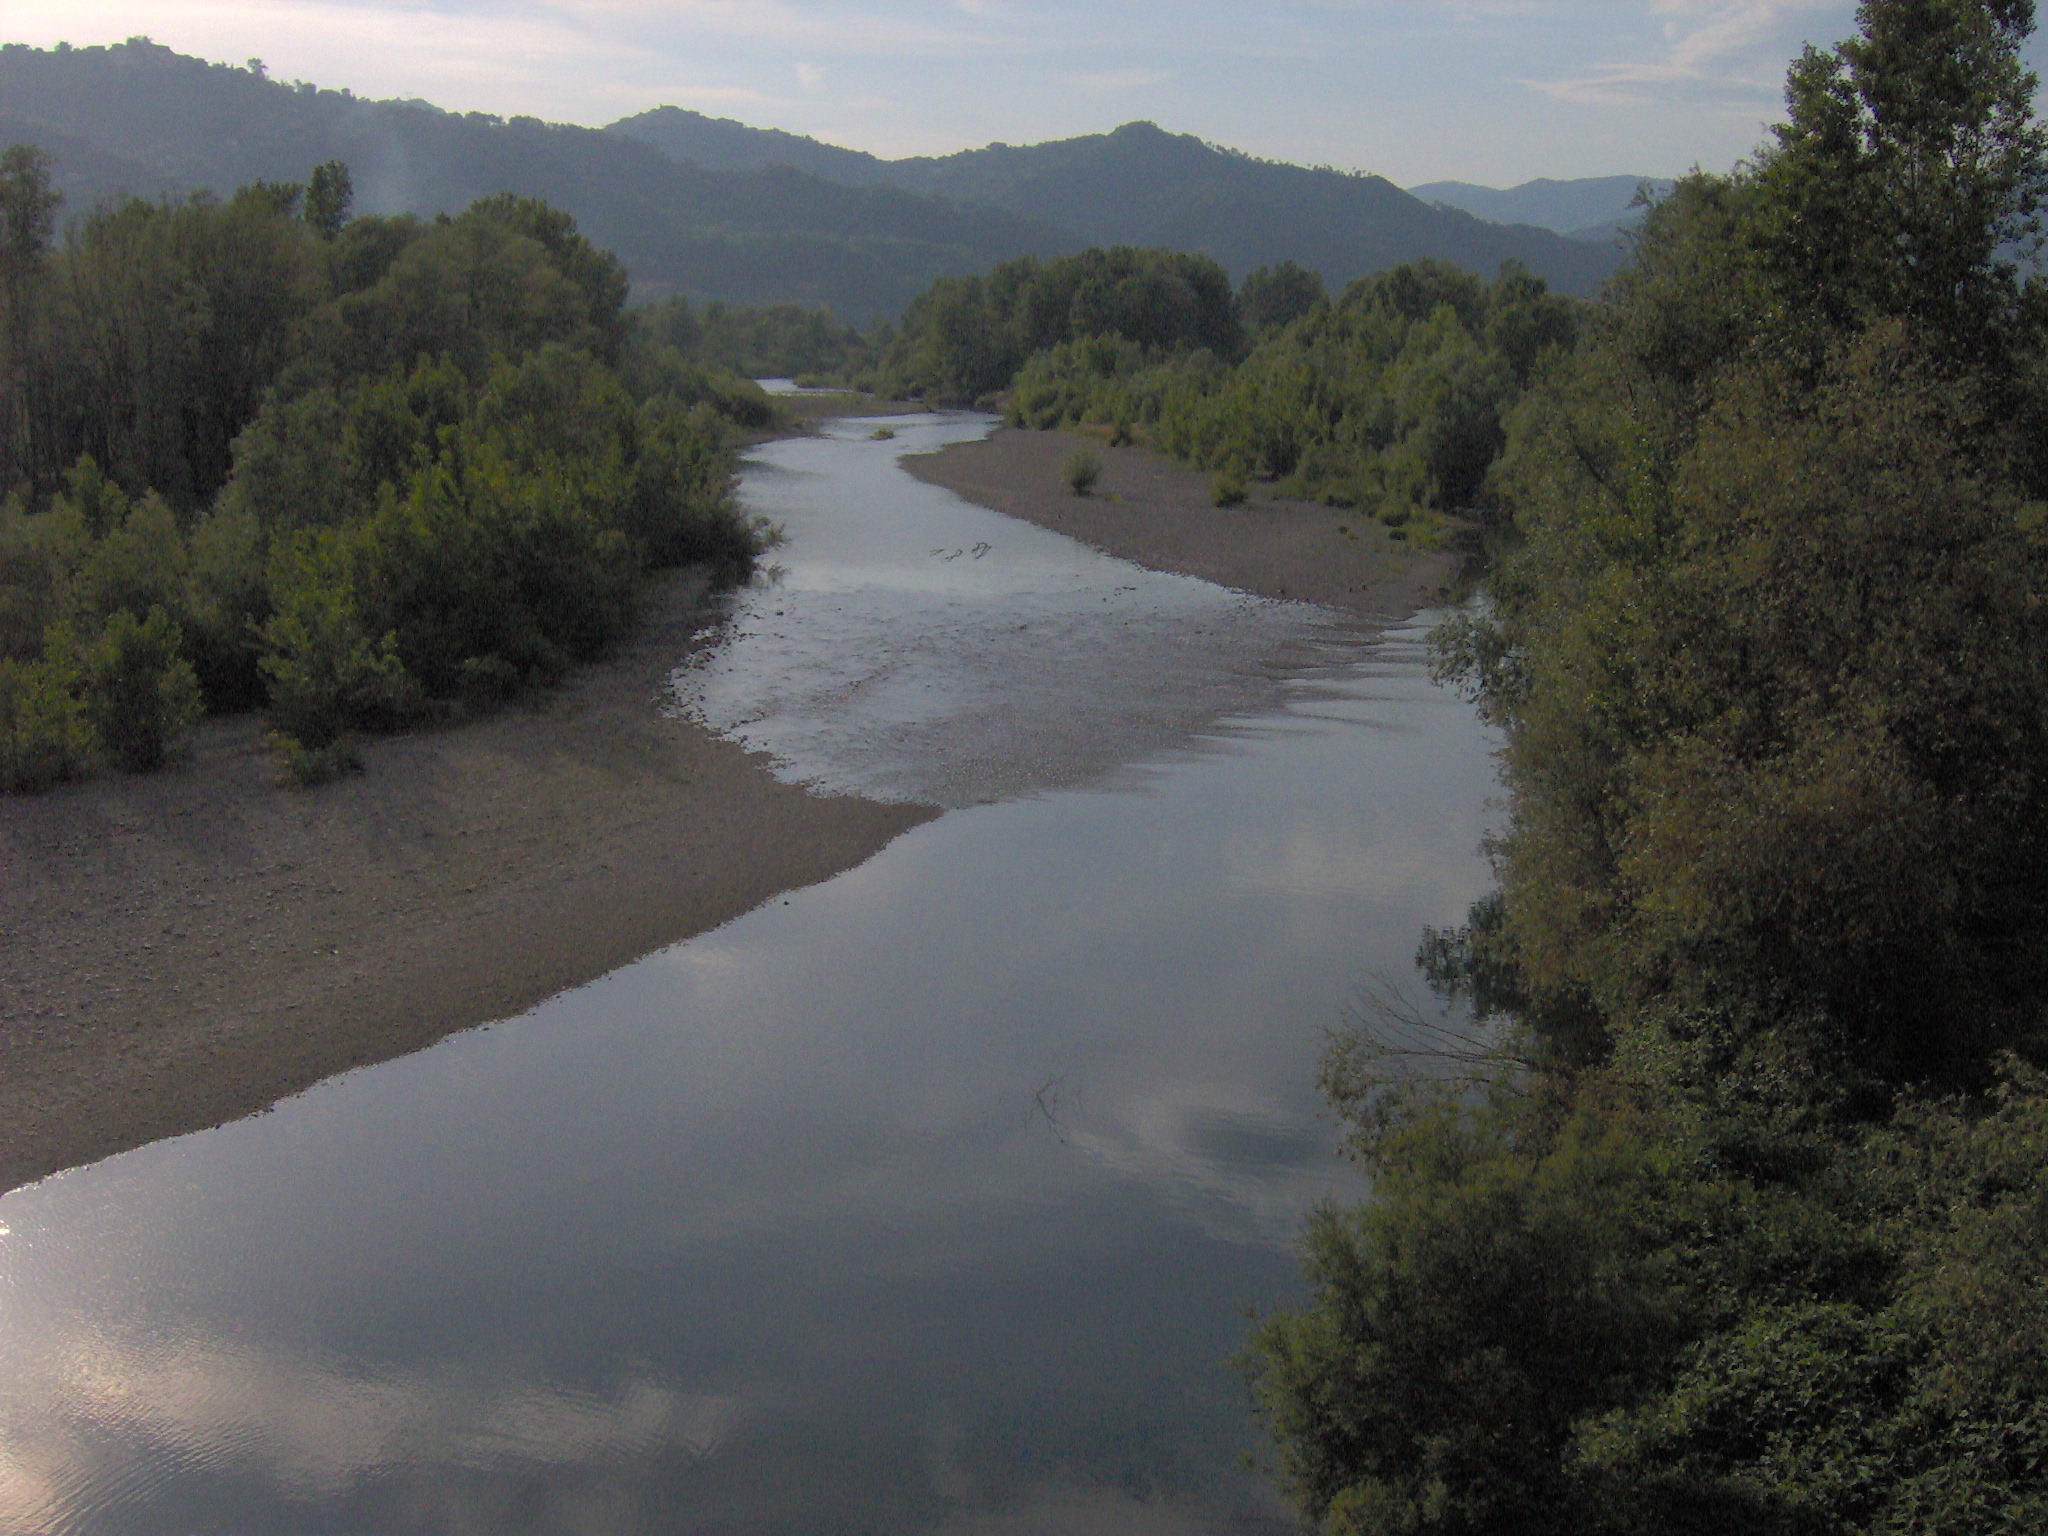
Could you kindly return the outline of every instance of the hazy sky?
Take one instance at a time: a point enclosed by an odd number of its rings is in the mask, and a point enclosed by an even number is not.
[[[1541,175],[1670,174],[1696,163],[1725,170],[1779,117],[1784,67],[1807,39],[1829,45],[1854,27],[1850,0],[1264,0],[520,0],[7,0],[0,32],[10,42],[100,44],[136,34],[215,60],[265,59],[272,75],[379,96],[419,96],[446,107],[596,125],[665,102],[891,155],[945,152],[998,140],[1021,143],[1102,130],[1139,117],[1271,158],[1373,170],[1404,184],[1447,178],[1503,185]]]

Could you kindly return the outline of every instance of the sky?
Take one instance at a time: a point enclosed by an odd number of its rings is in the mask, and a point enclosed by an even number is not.
[[[0,41],[83,46],[138,36],[213,60],[263,59],[272,77],[475,110],[596,126],[665,103],[894,157],[1097,133],[1138,118],[1273,159],[1372,171],[1405,185],[1447,178],[1503,187],[1539,176],[1672,175],[1696,165],[1723,171],[1756,146],[1781,114],[1784,69],[1806,41],[1829,45],[1854,30],[1853,0],[1161,0],[290,0],[6,0]]]

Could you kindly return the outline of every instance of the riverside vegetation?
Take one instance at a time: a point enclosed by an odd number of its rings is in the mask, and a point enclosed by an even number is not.
[[[1732,176],[1691,175],[1647,213],[1630,262],[1596,304],[1568,304],[1513,267],[1489,283],[1419,262],[1325,295],[1311,273],[1270,267],[1237,289],[1205,258],[1116,248],[938,281],[872,349],[870,383],[944,404],[1006,398],[1014,421],[1140,434],[1234,484],[1258,474],[1427,534],[1447,512],[1477,512],[1501,534],[1487,607],[1442,632],[1440,663],[1504,730],[1508,821],[1494,847],[1499,889],[1418,957],[1455,1016],[1370,1014],[1333,1044],[1325,1084],[1374,1186],[1362,1204],[1322,1211],[1304,1241],[1310,1300],[1259,1324],[1245,1361],[1280,1479],[1306,1520],[1330,1534],[2038,1532],[2048,1520],[2048,1016],[2048,287],[2022,278],[2048,165],[2021,51],[2035,24],[2030,0],[1864,0],[1853,40],[1794,63],[1786,125]],[[725,427],[766,405],[625,321],[616,269],[539,204],[497,199],[447,222],[340,220],[333,172],[298,190],[256,186],[224,205],[124,206],[51,251],[45,185],[19,152],[4,173],[6,525],[0,726],[63,765],[84,740],[144,765],[196,706],[269,705],[305,752],[406,711],[539,681],[630,615],[630,570],[668,557],[744,561],[750,545],[725,496]]]
[[[1290,262],[1257,270],[1233,293],[1227,272],[1205,256],[1118,247],[1045,261],[1025,257],[980,277],[939,280],[907,310],[899,327],[881,339],[866,383],[883,392],[945,404],[1000,404],[1013,426],[1103,429],[1112,444],[1139,440],[1214,474],[1218,502],[1241,501],[1254,477],[1274,482],[1281,493],[1361,510],[1404,536],[1437,543],[1450,513],[1483,520],[1496,499],[1490,475],[1507,437],[1504,423],[1547,360],[1572,348],[1583,308],[1510,263],[1489,283],[1438,260],[1410,262],[1353,283],[1332,301],[1318,276]]]
[[[288,770],[313,780],[352,765],[352,733],[493,705],[601,654],[631,626],[640,581],[652,569],[699,563],[723,581],[745,573],[761,543],[732,498],[735,433],[780,419],[755,385],[688,360],[626,311],[623,269],[547,204],[506,195],[437,219],[351,217],[347,168],[325,163],[303,185],[251,184],[230,199],[105,204],[53,241],[57,202],[41,152],[17,145],[0,160],[0,791],[39,790],[108,762],[141,771],[168,760],[202,713],[266,709]]]
[[[1381,1007],[1339,1038],[1325,1080],[1374,1185],[1363,1205],[1321,1213],[1305,1243],[1312,1301],[1260,1325],[1247,1364],[1284,1484],[1305,1517],[1327,1533],[1986,1533],[2048,1530],[2048,661],[2048,288],[2020,277],[2048,167],[2021,49],[2035,18],[2026,0],[1865,0],[1851,41],[1792,65],[1786,124],[1732,176],[1691,175],[1650,212],[1629,266],[1512,410],[1496,487],[1516,534],[1484,611],[1445,632],[1440,660],[1505,730],[1509,820],[1493,849],[1500,884],[1460,931],[1429,936],[1422,966],[1476,1023]]]
[[[1290,261],[1255,270],[1233,291],[1228,273],[1209,256],[1117,246],[1056,258],[1019,257],[978,276],[937,279],[900,318],[859,332],[822,311],[787,305],[751,308],[673,298],[641,312],[648,333],[704,365],[834,384],[937,406],[999,408],[1012,426],[1092,430],[1114,447],[1139,441],[1212,474],[1218,503],[1243,502],[1253,480],[1269,481],[1281,494],[1359,511],[1428,546],[1443,541],[1453,518],[1485,526],[1501,502],[1491,475],[1506,442],[1506,422],[1548,358],[1571,351],[1585,310],[1511,262],[1490,283],[1441,260],[1417,260],[1353,282],[1331,300],[1320,276]]]

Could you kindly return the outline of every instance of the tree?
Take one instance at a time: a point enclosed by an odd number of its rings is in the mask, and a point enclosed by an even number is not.
[[[139,770],[173,755],[204,701],[219,710],[271,706],[288,767],[302,779],[336,771],[350,759],[346,732],[393,724],[426,701],[484,703],[596,656],[631,624],[638,581],[650,567],[701,561],[718,582],[743,578],[764,538],[734,503],[731,429],[780,419],[760,389],[645,339],[623,311],[624,272],[558,212],[529,199],[490,198],[453,219],[347,219],[346,167],[319,166],[306,186],[254,183],[226,201],[130,202],[94,210],[55,253],[43,248],[41,161],[14,157],[17,249],[35,256],[29,317],[55,387],[6,420],[27,425],[21,492],[0,497],[0,658],[6,665],[1,777],[14,789],[41,787],[79,770],[97,748]]]
[[[38,271],[53,237],[55,212],[63,200],[50,181],[51,160],[45,152],[33,145],[17,144],[0,153],[0,277],[12,305]]]
[[[0,305],[4,305],[0,351],[0,495],[32,473],[31,413],[33,324],[37,290],[41,282],[61,195],[50,185],[50,157],[36,146],[17,144],[0,153]]]
[[[1936,338],[1937,351],[1960,366],[1991,364],[2019,308],[2016,259],[2030,254],[2040,232],[2037,211],[2048,186],[2048,135],[2032,117],[2037,78],[2022,63],[2021,50],[2035,23],[2033,0],[1865,0],[1858,8],[1858,34],[1829,52],[1808,47],[1790,71],[1786,92],[1789,117],[1757,164],[1757,241],[1777,293],[1831,333],[1880,316],[1902,318]]]
[[[124,609],[113,616],[88,654],[86,672],[86,711],[99,739],[118,765],[134,773],[160,768],[181,749],[204,709],[193,668],[179,655],[180,631],[161,607],[152,607],[143,621]]]
[[[310,174],[304,201],[304,217],[307,225],[324,240],[333,241],[349,220],[353,197],[352,180],[348,166],[340,161],[329,161],[316,166]]]
[[[1537,367],[1495,482],[1520,536],[1493,575],[1490,611],[1448,631],[1441,658],[1505,730],[1509,825],[1493,848],[1501,887],[1463,932],[1425,946],[1433,975],[1483,998],[1510,1048],[1481,1056],[1478,1089],[1420,1074],[1389,1089],[1333,1072],[1330,1087],[1375,1175],[1371,1201],[1311,1230],[1312,1306],[1271,1319],[1255,1341],[1251,1374],[1301,1510],[1329,1532],[1827,1533],[2030,1530],[2040,1524],[2046,1279],[2022,1258],[2048,1208],[2048,874],[2048,540],[2017,423],[2041,420],[2042,303],[2009,266],[2048,170],[2018,54],[2033,8],[2004,0],[1869,0],[1856,39],[1795,63],[1778,142],[1731,178],[1689,177],[1658,207],[1572,358]],[[1456,290],[1408,278],[1380,296],[1397,313]]]
[[[1246,328],[1254,334],[1280,329],[1307,314],[1327,297],[1322,277],[1290,260],[1259,268],[1247,276],[1239,287],[1237,302],[1239,315]]]

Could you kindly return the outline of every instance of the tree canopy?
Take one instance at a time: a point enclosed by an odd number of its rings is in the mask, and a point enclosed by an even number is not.
[[[1630,265],[1509,415],[1494,487],[1515,535],[1482,611],[1444,632],[1440,660],[1505,730],[1509,820],[1493,849],[1500,890],[1422,953],[1431,978],[1472,1014],[1482,1087],[1394,1068],[1395,1027],[1361,1028],[1331,1056],[1328,1086],[1375,1178],[1369,1203],[1320,1217],[1307,1240],[1312,1304],[1266,1321],[1247,1360],[1285,1482],[1306,1516],[1330,1532],[2031,1531],[2048,1519],[2048,1290],[2037,1257],[2048,1229],[2048,1038],[2039,958],[2048,951],[2048,625],[2039,438],[2044,340],[2039,288],[2016,265],[2048,166],[2020,53],[2033,7],[2007,0],[1866,0],[1855,39],[1796,61],[1774,140],[1731,177],[1690,176],[1650,212]]]
[[[494,702],[599,654],[629,627],[642,572],[699,561],[730,578],[748,567],[757,539],[730,499],[732,429],[768,425],[776,411],[752,384],[688,361],[627,313],[624,270],[556,208],[504,195],[436,220],[352,217],[348,167],[323,163],[305,183],[253,183],[229,199],[113,203],[90,212],[55,245],[48,162],[20,146],[0,158],[0,217],[6,308],[0,367],[0,790],[37,789],[106,761],[144,771],[171,759],[201,712],[268,707],[292,770],[315,778],[349,761],[348,733]]]

